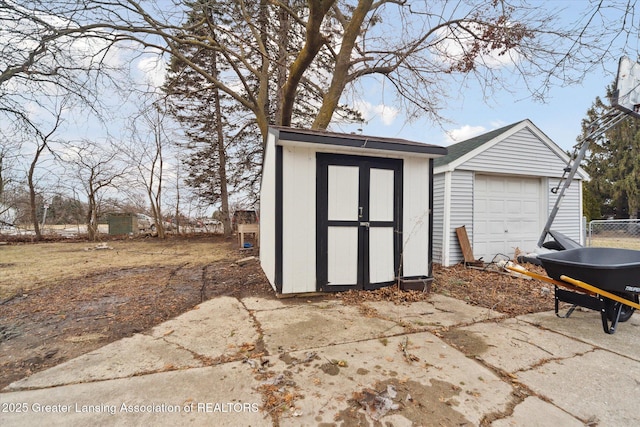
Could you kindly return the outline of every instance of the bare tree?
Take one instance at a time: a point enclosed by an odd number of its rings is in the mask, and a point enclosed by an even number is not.
[[[89,96],[84,89],[88,79],[78,79],[78,60],[69,57],[69,47],[78,40],[90,40],[93,48],[82,56],[85,67],[96,70],[106,67],[108,55],[116,42],[139,43],[142,47],[175,55],[236,101],[253,112],[263,135],[270,123],[288,125],[295,123],[293,106],[305,102],[298,95],[303,85],[314,88],[321,100],[312,127],[322,129],[328,126],[344,91],[366,76],[377,76],[388,81],[410,116],[421,114],[439,120],[438,110],[447,102],[446,86],[452,76],[475,76],[488,91],[509,89],[516,79],[535,97],[543,99],[552,85],[574,83],[603,61],[619,57],[619,51],[613,47],[620,39],[624,49],[638,34],[638,5],[632,0],[614,0],[585,3],[575,22],[559,21],[563,8],[541,7],[516,0],[490,0],[475,2],[380,0],[246,1],[223,2],[204,0],[189,3],[189,7],[212,8],[223,20],[201,20],[190,24],[185,32],[186,10],[181,3],[127,0],[107,0],[92,3],[90,8],[82,0],[27,0],[18,4],[9,0],[0,0],[5,24],[3,58],[8,58],[0,76],[0,87],[8,80],[54,81],[69,91],[85,97]],[[217,76],[180,53],[185,45],[217,51],[232,69],[233,75]],[[275,72],[281,85],[274,96],[272,77]],[[214,25],[216,31],[198,32],[196,28]],[[278,99],[279,105],[270,104],[271,99]],[[205,34],[218,34],[213,39]]]
[[[136,9],[164,44],[142,40],[136,29],[129,33],[132,38],[174,55],[240,104],[252,111],[264,137],[269,124],[290,125],[297,123],[293,106],[304,102],[299,95],[303,84],[313,88],[321,100],[315,107],[316,115],[312,128],[324,129],[328,126],[347,87],[357,90],[357,82],[368,76],[376,76],[389,82],[410,118],[423,114],[436,121],[440,120],[439,110],[446,106],[448,98],[447,85],[458,76],[464,79],[474,77],[483,85],[487,96],[498,90],[511,90],[515,81],[527,89],[534,98],[544,99],[551,85],[576,83],[604,59],[618,58],[620,51],[612,48],[616,38],[637,34],[639,24],[633,19],[637,6],[625,0],[586,4],[581,16],[573,23],[561,22],[558,18],[563,10],[532,6],[523,1],[450,2],[444,1],[425,2],[389,0],[330,0],[299,2],[281,0],[276,2],[240,0],[226,3],[202,1],[193,3],[193,7],[211,7],[226,20],[203,20],[190,24],[189,32],[168,23],[161,14],[140,7]],[[217,76],[181,53],[186,45],[218,52],[231,69],[233,75]],[[198,26],[216,26],[210,32],[197,31]],[[271,90],[274,72],[281,87]],[[270,99],[278,99],[279,105],[269,104]],[[202,34],[216,34],[215,39]]]
[[[526,0],[445,1],[371,0],[239,0],[232,1],[196,0],[187,4],[169,1],[107,0],[92,3],[81,0],[0,0],[0,114],[13,120],[31,120],[26,107],[44,96],[51,98],[69,95],[100,112],[100,91],[90,90],[114,72],[112,56],[118,46],[174,56],[201,76],[211,86],[251,112],[264,140],[269,125],[306,125],[323,130],[350,110],[344,101],[346,92],[358,98],[370,76],[385,82],[410,119],[423,116],[437,122],[445,119],[439,113],[450,101],[450,84],[463,84],[472,77],[480,83],[488,99],[494,91],[526,88],[532,98],[544,100],[552,86],[579,83],[584,75],[606,63],[616,63],[626,47],[636,48],[640,7],[634,0],[618,0],[578,2],[556,8],[529,4]],[[213,51],[224,73],[214,73],[185,53],[192,50]],[[209,9],[215,12],[192,22],[188,21],[189,8]],[[561,20],[563,8],[572,8],[575,21]],[[155,175],[154,188],[159,184],[159,175]]]
[[[40,225],[38,220],[37,213],[38,202],[36,185],[37,181],[36,170],[43,155],[47,150],[50,154],[55,155],[51,145],[53,141],[54,136],[59,129],[62,123],[62,115],[64,108],[64,104],[58,106],[51,129],[47,131],[42,131],[31,121],[25,122],[31,127],[25,130],[27,133],[33,135],[36,144],[34,153],[29,164],[27,175],[27,183],[29,191],[29,197],[30,217],[31,223],[34,229],[36,241],[42,240],[42,234]]]
[[[166,124],[164,109],[160,105],[162,100],[157,100],[149,104],[141,106],[139,114],[134,117],[130,123],[131,135],[131,141],[125,150],[128,161],[136,170],[138,179],[146,192],[154,222],[153,226],[159,238],[165,238],[166,233],[162,209],[162,200],[164,185],[164,174],[165,170],[164,157],[164,152],[169,144],[170,140],[165,128]]]
[[[11,186],[18,181],[16,167],[17,162],[20,155],[21,146],[22,142],[19,133],[12,129],[0,129],[0,221],[7,222],[4,218],[8,218],[10,210],[15,211],[16,206],[10,201],[11,197]]]
[[[14,226],[17,214],[17,207],[15,201],[15,185],[18,181],[17,176],[17,171],[14,169],[17,158],[19,155],[19,141],[8,141],[9,138],[3,138],[5,135],[0,135],[6,142],[0,142],[0,227],[7,225]]]
[[[120,68],[113,56],[114,46],[119,42],[119,37],[112,27],[93,19],[95,8],[87,7],[84,1],[52,1],[26,0],[18,2],[11,0],[0,0],[0,115],[9,122],[17,121],[32,122],[28,109],[30,105],[44,106],[42,100],[59,98],[74,99],[93,111],[100,118],[101,91],[95,89],[107,80],[114,85],[113,73]]]
[[[71,172],[82,187],[87,199],[87,207],[85,219],[89,240],[95,241],[99,238],[98,221],[102,211],[102,201],[108,188],[115,188],[118,183],[126,174],[126,166],[119,158],[120,149],[113,142],[99,143],[95,141],[83,140],[72,148],[73,154],[64,161],[71,166]]]

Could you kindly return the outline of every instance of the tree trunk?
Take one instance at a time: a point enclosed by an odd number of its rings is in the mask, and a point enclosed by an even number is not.
[[[35,236],[35,240],[38,241],[42,240],[42,236],[39,224],[37,217],[36,194],[35,188],[34,177],[35,168],[42,152],[46,146],[46,143],[37,148],[34,158],[31,163],[28,173],[28,183],[30,199],[30,215],[32,224],[34,228]]]
[[[89,184],[89,191],[87,195],[88,201],[88,207],[86,219],[87,234],[90,241],[96,241],[98,236],[97,229],[97,212],[96,214],[97,204],[96,197],[91,184]]]
[[[322,105],[316,117],[312,126],[313,129],[327,129],[347,82],[348,74],[352,52],[363,22],[372,5],[373,0],[360,0],[345,30],[340,50],[337,56],[335,68],[330,86],[323,98]]]
[[[225,141],[222,123],[222,116],[219,89],[215,86],[213,90],[214,99],[215,117],[217,140],[218,168],[220,187],[221,209],[222,219],[225,237],[231,236],[232,232],[229,208],[229,198],[227,184],[226,163],[226,153],[224,141]],[[217,53],[212,56],[213,62],[213,71],[217,78]]]
[[[278,21],[279,25],[278,30],[278,39],[280,42],[278,46],[278,57],[276,65],[276,78],[277,80],[275,105],[279,106],[283,104],[284,95],[283,90],[286,83],[287,75],[287,70],[288,44],[286,41],[289,35],[290,27],[290,14],[284,7],[280,7],[278,13]],[[278,108],[275,112],[274,123],[281,124],[282,122],[282,111]]]
[[[305,43],[289,70],[289,75],[286,83],[283,89],[283,95],[281,108],[282,118],[281,124],[290,127],[293,113],[293,108],[296,98],[297,89],[303,75],[313,61],[321,48],[324,41],[320,29],[323,20],[331,6],[335,3],[335,0],[319,0],[309,2],[309,16],[306,27],[306,38]]]
[[[157,122],[157,126],[155,134],[156,144],[156,160],[154,163],[152,170],[152,174],[154,173],[156,162],[158,163],[158,180],[156,188],[155,197],[152,198],[151,203],[151,208],[152,206],[155,221],[155,225],[158,238],[165,239],[166,237],[163,218],[161,210],[162,181],[163,173],[162,141],[161,138],[161,122],[158,111]]]

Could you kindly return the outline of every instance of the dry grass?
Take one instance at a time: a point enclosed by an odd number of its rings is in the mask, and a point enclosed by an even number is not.
[[[600,247],[619,248],[640,250],[640,238],[636,237],[594,237],[591,241],[589,246],[596,247]]]
[[[98,249],[99,244],[84,242],[71,242],[4,245],[0,247],[0,299],[13,295],[20,289],[27,290],[53,284],[77,277],[83,277],[98,272],[148,266],[170,266],[187,265],[196,266],[208,264],[228,257],[229,253],[225,245],[220,245],[220,240],[214,238],[190,240],[183,239],[153,240],[133,240],[111,241],[104,243],[110,249]]]

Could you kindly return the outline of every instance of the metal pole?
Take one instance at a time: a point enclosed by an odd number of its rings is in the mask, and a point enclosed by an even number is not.
[[[544,241],[559,210],[567,189],[568,189],[580,165],[587,153],[590,142],[596,139],[623,120],[628,115],[621,111],[610,108],[604,115],[595,121],[589,134],[579,142],[581,144],[580,149],[566,178],[562,187],[559,192],[554,206],[548,218],[538,242],[538,247],[542,247]]]

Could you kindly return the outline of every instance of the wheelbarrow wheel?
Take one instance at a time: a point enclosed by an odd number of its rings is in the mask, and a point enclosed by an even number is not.
[[[634,308],[622,303],[608,299],[606,299],[605,304],[605,308],[608,320],[610,321],[614,321],[618,313],[618,310],[620,310],[620,314],[618,320],[620,322],[625,322],[629,320],[633,314],[636,308]],[[621,297],[628,299],[636,303],[640,302],[637,294],[632,295],[624,294],[620,294]]]

